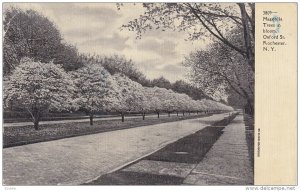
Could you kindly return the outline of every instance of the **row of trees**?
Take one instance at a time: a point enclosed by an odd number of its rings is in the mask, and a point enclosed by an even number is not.
[[[4,47],[3,56],[3,73],[6,77],[11,74],[15,68],[19,65],[21,58],[26,57],[32,58],[35,61],[39,61],[42,63],[54,62],[52,63],[60,65],[67,71],[73,71],[78,69],[88,62],[99,62],[110,74],[120,73],[124,74],[132,80],[138,82],[144,86],[151,87],[155,86],[173,90],[180,93],[185,93],[195,99],[211,98],[204,94],[202,90],[194,87],[183,81],[177,81],[172,84],[166,79],[162,77],[152,80],[147,79],[144,74],[137,69],[133,61],[122,56],[116,55],[111,56],[85,55],[78,53],[76,47],[66,43],[54,23],[53,23],[41,14],[33,10],[26,10],[26,11],[12,7],[4,9],[4,19],[3,23],[4,27],[3,43]]]
[[[151,80],[147,79],[145,75],[136,68],[135,63],[131,59],[127,59],[123,56],[116,55],[110,56],[90,55],[84,58],[86,60],[93,60],[93,61],[101,64],[108,72],[112,74],[119,73],[123,74],[132,80],[139,83],[144,86],[149,87],[159,87],[169,89],[179,93],[184,93],[188,95],[194,99],[199,99],[199,100],[204,98],[208,99],[212,99],[204,93],[201,89],[194,86],[182,80],[178,80],[172,83],[168,80],[162,76],[158,78]],[[84,56],[80,56],[83,58]]]
[[[185,94],[175,93],[174,91],[163,88],[155,87],[145,87],[122,74],[116,73],[112,75],[100,64],[91,59],[82,67],[74,71],[67,72],[59,65],[57,65],[52,62],[44,63],[25,57],[10,75],[4,78],[4,99],[5,107],[16,108],[25,110],[31,114],[35,129],[39,128],[38,124],[43,114],[50,111],[75,111],[79,109],[86,112],[90,117],[90,125],[93,125],[93,118],[96,112],[102,111],[117,112],[121,114],[123,122],[125,113],[141,113],[144,120],[146,113],[154,112],[159,116],[161,112],[177,112],[185,112],[214,111],[223,111],[232,110],[232,108],[220,103],[210,100],[194,100]]]

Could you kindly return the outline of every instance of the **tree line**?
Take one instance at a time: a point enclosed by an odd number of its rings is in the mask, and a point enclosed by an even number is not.
[[[123,122],[126,113],[141,113],[145,120],[146,113],[155,112],[159,118],[160,112],[178,112],[183,112],[217,111],[231,110],[232,108],[209,99],[201,90],[179,80],[173,84],[162,77],[151,81],[146,79],[144,75],[136,69],[132,61],[119,56],[108,57],[93,55],[85,55],[78,53],[76,47],[65,43],[60,33],[52,22],[42,15],[32,10],[25,11],[15,8],[5,9],[4,20],[4,33],[3,37],[4,45],[3,65],[4,77],[4,102],[5,108],[27,111],[31,115],[35,129],[39,129],[39,122],[43,114],[51,111],[55,112],[83,110],[90,116],[90,124],[93,125],[93,119],[96,112],[100,111],[117,112],[121,114]]]
[[[53,22],[41,14],[33,10],[26,10],[26,11],[13,7],[4,10],[4,16],[3,59],[3,72],[4,76],[10,75],[15,68],[20,62],[21,58],[25,57],[32,58],[43,63],[54,62],[52,63],[60,65],[67,71],[72,71],[82,67],[87,60],[91,59],[99,61],[105,69],[112,74],[117,73],[121,73],[144,86],[151,87],[157,86],[162,88],[171,89],[176,92],[185,93],[195,99],[213,99],[208,96],[200,89],[184,81],[180,80],[172,83],[163,77],[151,80],[147,79],[144,74],[137,69],[134,62],[130,59],[126,59],[124,56],[116,55],[111,56],[99,55],[89,55],[79,53],[76,47],[65,42],[59,31]]]
[[[11,74],[4,81],[4,99],[5,107],[16,108],[24,110],[30,113],[35,129],[39,129],[39,122],[43,114],[50,111],[58,112],[63,111],[72,111],[81,110],[86,112],[90,117],[90,125],[93,125],[93,120],[95,113],[100,111],[117,112],[121,114],[123,122],[125,114],[130,113],[141,113],[144,120],[146,113],[153,112],[157,113],[158,119],[161,112],[167,112],[170,117],[170,112],[184,112],[196,112],[219,111],[229,111],[233,108],[218,102],[206,99],[200,100],[194,100],[186,94],[181,94],[164,88],[154,87],[145,87],[120,73],[110,74],[100,63],[89,61],[82,67],[74,71],[66,72],[60,65],[56,65],[52,62],[44,63],[26,57],[21,59],[20,63]]]

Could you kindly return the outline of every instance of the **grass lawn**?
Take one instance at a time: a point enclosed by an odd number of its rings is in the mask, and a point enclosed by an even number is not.
[[[216,122],[210,126],[208,126],[195,133],[182,138],[160,150],[145,158],[147,160],[152,160],[172,162],[187,163],[196,164],[200,162],[212,146],[222,134],[222,130],[234,119],[236,115],[232,115],[232,116],[224,118],[224,119]]]
[[[31,124],[31,126],[9,127],[4,127],[3,138],[3,146],[4,148],[34,143],[53,140],[83,135],[98,133],[109,131],[131,128],[136,127],[156,124],[181,120],[195,118],[203,116],[208,116],[212,114],[198,114],[200,115],[173,116],[169,117],[163,116],[159,119],[155,118],[147,118],[147,115],[145,120],[142,120],[142,117],[140,118],[125,119],[125,122],[121,122],[121,119],[112,120],[104,121],[94,121],[94,125],[90,127],[89,122],[60,123],[62,124],[48,124],[40,125],[40,130],[35,130]]]

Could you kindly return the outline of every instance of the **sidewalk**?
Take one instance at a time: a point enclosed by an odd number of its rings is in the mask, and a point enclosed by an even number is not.
[[[247,144],[246,140],[245,125],[243,121],[243,115],[239,114],[229,125],[225,127],[224,132],[204,158],[191,172],[186,178],[183,183],[185,184],[198,185],[249,185],[253,184],[253,170],[250,163]]]

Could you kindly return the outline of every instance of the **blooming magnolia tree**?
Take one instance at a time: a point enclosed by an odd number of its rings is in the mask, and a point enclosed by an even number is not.
[[[204,110],[212,112],[215,111],[232,111],[233,109],[232,107],[225,105],[219,102],[214,101],[212,100],[202,99],[201,102],[203,105]]]
[[[150,103],[151,101],[151,110],[157,113],[157,117],[159,118],[160,116],[160,112],[164,111],[164,100],[166,99],[165,95],[166,89],[164,88],[155,87],[151,88],[150,96],[151,98]]]
[[[177,107],[176,93],[171,90],[164,89],[166,90],[162,93],[164,93],[163,106],[165,110],[168,114],[169,118],[170,117],[170,113],[175,111]]]
[[[186,109],[185,109],[188,113],[190,116],[191,112],[193,112],[195,108],[196,107],[192,104],[195,103],[192,101],[195,101],[188,96],[190,98],[185,99]]]
[[[186,111],[190,108],[188,107],[189,103],[190,98],[191,99],[188,95],[184,94],[177,95],[179,96],[179,101],[180,105],[179,110],[182,111],[183,116],[185,115],[185,111]]]
[[[202,100],[196,100],[197,104],[196,103],[197,112],[204,112],[206,109],[204,104]]]
[[[23,58],[20,63],[9,77],[5,79],[4,86],[4,101],[5,107],[16,107],[25,110],[30,113],[35,129],[39,130],[39,122],[43,113],[50,111],[59,111],[72,109],[71,108],[76,105],[72,105],[72,98],[74,90],[74,86],[70,77],[61,67],[52,63],[43,63],[35,61],[29,58]]]
[[[191,100],[190,103],[190,111],[194,113],[197,112],[197,115],[199,111],[198,108],[199,110],[198,102],[195,100]]]
[[[174,110],[177,114],[178,117],[178,113],[182,111],[182,106],[183,102],[182,104],[181,94],[177,93],[175,93],[174,102],[176,103],[175,106],[175,110]]]
[[[93,119],[95,112],[104,110],[108,107],[109,101],[107,100],[107,96],[109,92],[110,86],[110,81],[109,79],[110,75],[100,64],[87,62],[84,67],[81,68],[76,71],[72,72],[73,79],[76,86],[76,94],[75,103],[79,104],[80,109],[84,110],[90,117],[90,125],[93,125]]]
[[[143,91],[144,97],[142,101],[142,112],[143,120],[145,120],[145,116],[147,112],[151,112],[153,109],[151,103],[152,105],[151,101],[152,97],[151,90],[153,88],[145,87],[144,86]]]
[[[124,122],[124,119],[125,113],[136,112],[142,112],[143,110],[143,104],[145,101],[145,97],[143,93],[144,89],[142,85],[138,83],[133,81],[124,75],[119,73],[112,75],[112,81],[114,81],[114,86],[116,87],[110,90],[113,93],[109,93],[112,100],[114,100],[111,105],[110,110],[112,111],[116,111],[120,113],[122,117],[122,122]],[[110,95],[115,95],[113,99],[113,96]]]

